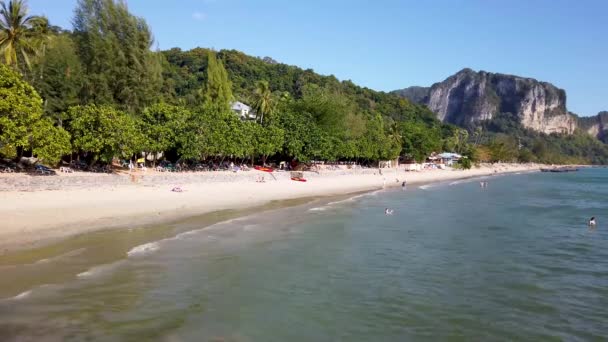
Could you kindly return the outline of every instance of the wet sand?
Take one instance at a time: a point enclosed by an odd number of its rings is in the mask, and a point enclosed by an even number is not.
[[[263,172],[252,171],[218,181],[216,175],[213,181],[185,184],[178,184],[185,192],[172,192],[172,184],[149,186],[139,184],[95,187],[74,188],[31,192],[15,191],[0,192],[0,216],[2,220],[0,227],[0,255],[22,249],[29,249],[73,236],[94,231],[116,228],[129,228],[146,225],[174,222],[185,218],[228,209],[240,210],[260,206],[270,202],[315,197],[340,195],[400,185],[405,180],[410,184],[436,182],[503,173],[539,170],[538,165],[500,164],[466,170],[434,170],[415,172],[392,169],[383,169],[382,176],[378,173],[348,174],[341,172],[325,172],[308,176],[308,182],[291,181],[286,172],[275,177]],[[258,175],[265,176],[265,183],[254,182]],[[206,175],[200,175],[203,180]]]

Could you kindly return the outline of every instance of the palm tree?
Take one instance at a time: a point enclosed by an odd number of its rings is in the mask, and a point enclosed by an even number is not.
[[[29,69],[31,67],[30,58],[43,49],[49,36],[48,25],[48,21],[45,17],[27,15],[28,10],[26,0],[9,0],[8,5],[3,1],[0,2],[0,52],[4,56],[4,60],[7,65],[17,68],[21,59]]]
[[[264,116],[272,115],[275,109],[275,100],[267,81],[264,80],[257,82],[256,87],[254,94],[254,99],[253,108],[261,124],[263,124]]]
[[[401,146],[403,138],[401,134],[401,128],[398,122],[392,122],[389,127],[389,137],[390,141],[398,146]]]
[[[483,128],[480,126],[476,127],[474,134],[475,139],[474,146],[477,146],[479,143],[482,137],[483,133]]]
[[[398,165],[399,164],[400,154],[402,150],[403,146],[403,138],[401,130],[401,125],[397,122],[393,121],[389,126],[388,131],[388,138],[391,144],[400,150],[396,158],[396,165]]]

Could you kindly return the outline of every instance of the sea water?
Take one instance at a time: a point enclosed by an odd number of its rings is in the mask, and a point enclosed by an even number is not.
[[[132,246],[116,257],[63,277],[61,281],[22,289],[18,294],[0,300],[0,340],[67,341],[97,340],[102,341],[309,341],[524,340],[602,340],[608,337],[608,169],[586,169],[576,173],[535,173],[488,178],[488,188],[480,188],[478,179],[377,192],[339,200],[320,201],[283,209],[273,210],[199,227]],[[84,265],[88,251],[77,250],[37,264],[11,265],[11,275],[21,268],[39,267],[41,274],[59,269],[76,270],[68,265]],[[592,215],[599,221],[593,230],[586,223]],[[391,217],[384,214],[385,207],[395,210]],[[92,243],[80,248],[103,248]],[[4,286],[10,279],[2,278]]]

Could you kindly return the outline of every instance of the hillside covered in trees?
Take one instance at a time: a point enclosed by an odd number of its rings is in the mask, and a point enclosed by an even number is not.
[[[33,155],[50,164],[57,164],[61,159],[80,158],[90,164],[108,163],[114,158],[129,159],[144,152],[170,159],[193,162],[213,158],[246,160],[262,164],[269,159],[308,161],[312,160],[374,162],[400,157],[422,161],[433,151],[452,151],[462,153],[474,160],[503,161],[511,160],[582,163],[607,163],[608,155],[606,145],[574,136],[532,134],[501,116],[471,131],[440,122],[428,108],[393,94],[376,91],[297,67],[278,63],[270,58],[253,57],[234,50],[215,51],[208,49],[153,51],[152,31],[143,19],[132,15],[121,0],[78,0],[71,29],[51,26],[44,17],[29,16],[24,0],[14,0],[3,3],[5,9],[0,20],[0,48],[3,56],[0,71],[0,154],[7,158]],[[234,100],[249,104],[256,113],[256,120],[241,120],[229,107]]]

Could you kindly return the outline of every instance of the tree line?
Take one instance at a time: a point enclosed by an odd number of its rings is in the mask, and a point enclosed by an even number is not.
[[[379,92],[328,76],[279,63],[269,58],[252,57],[235,50],[216,51],[200,48],[184,51],[176,48],[164,51],[153,51],[153,35],[145,20],[131,14],[123,0],[78,0],[71,30],[53,26],[44,17],[28,15],[25,0],[1,1],[0,20],[0,51],[3,56],[0,75],[0,154],[6,157],[35,156],[49,164],[55,164],[69,156],[83,158],[89,163],[108,163],[114,158],[129,158],[143,152],[174,160],[199,160],[213,158],[236,158],[263,163],[269,158],[277,160],[347,160],[368,163],[399,158],[422,161],[432,152],[447,151],[463,153],[473,160],[524,160],[526,155],[501,153],[513,150],[510,141],[493,133],[500,122],[489,124],[474,132],[440,122],[429,109],[387,93]],[[231,110],[230,104],[236,100],[249,104],[257,115],[254,121],[242,120]],[[576,154],[582,143],[571,149],[562,149],[567,153]],[[548,143],[545,150],[553,150],[555,143]],[[563,138],[553,138],[561,145]]]

